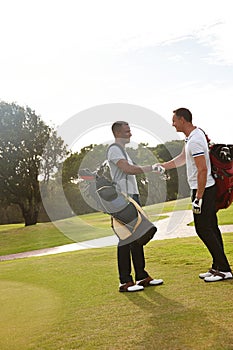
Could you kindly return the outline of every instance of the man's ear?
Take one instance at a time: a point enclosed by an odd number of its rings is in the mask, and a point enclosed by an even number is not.
[[[114,136],[116,137],[114,138],[120,138],[121,134],[122,133],[118,130],[116,131]]]

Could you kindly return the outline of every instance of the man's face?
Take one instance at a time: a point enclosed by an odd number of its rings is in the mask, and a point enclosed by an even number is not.
[[[124,126],[123,124],[118,132],[117,137],[119,139],[121,139],[122,143],[124,143],[125,144],[130,142],[130,139],[132,135],[131,132],[129,125],[124,124]]]
[[[184,123],[183,117],[179,117],[179,119],[174,112],[172,120],[172,124],[176,129],[177,132],[183,132],[183,123],[184,125],[183,121]]]

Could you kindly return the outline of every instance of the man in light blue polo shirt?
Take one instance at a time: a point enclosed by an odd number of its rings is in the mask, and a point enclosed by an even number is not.
[[[139,194],[138,188],[135,175],[138,174],[151,172],[158,168],[157,165],[149,165],[143,166],[135,165],[130,158],[125,149],[125,145],[130,142],[130,139],[132,135],[128,123],[123,121],[118,121],[112,124],[112,131],[115,138],[115,144],[110,145],[108,152],[108,159],[112,178],[116,185],[117,190],[131,197],[140,205]],[[120,283],[119,290],[121,292],[136,292],[144,289],[144,287],[151,286],[155,286],[163,284],[163,279],[153,279],[145,269],[144,247],[136,241],[129,244],[118,244],[117,251],[118,267]],[[131,258],[132,260],[135,272],[135,283],[131,273]]]

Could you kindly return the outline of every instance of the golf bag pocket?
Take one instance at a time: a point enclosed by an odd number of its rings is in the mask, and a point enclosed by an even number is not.
[[[215,144],[210,146],[210,158],[211,162],[212,174],[215,180],[216,186],[216,210],[228,208],[233,201],[233,145],[221,144]]]
[[[119,240],[124,240],[132,236],[132,232],[127,228],[125,224],[122,223],[118,220],[112,216],[111,217],[111,226],[115,234],[118,236]]]
[[[132,199],[128,198],[129,202],[128,206],[120,212],[116,212],[111,216],[111,220],[112,228],[114,232],[119,238],[119,245],[123,245],[133,243],[131,242],[137,241],[141,245],[146,245],[154,236],[157,230],[153,223],[150,222],[146,216],[142,208]]]

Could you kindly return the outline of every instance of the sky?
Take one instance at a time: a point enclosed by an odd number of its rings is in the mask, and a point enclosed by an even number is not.
[[[15,102],[23,106],[28,105],[47,123],[59,128],[71,118],[93,107],[108,104],[130,104],[139,106],[154,111],[171,124],[173,110],[180,107],[189,108],[193,115],[193,124],[202,127],[214,143],[233,143],[232,99],[233,95],[233,39],[232,2],[228,0],[185,1],[181,0],[148,1],[76,0],[24,0],[18,1],[14,0],[0,1],[1,11],[0,99],[7,102]],[[82,146],[100,142],[111,137],[109,125],[113,122],[110,116],[105,126],[80,134],[77,129],[77,136]],[[153,138],[147,133],[140,133],[140,127],[132,130],[138,141],[153,143]],[[80,123],[84,122],[80,116]]]

